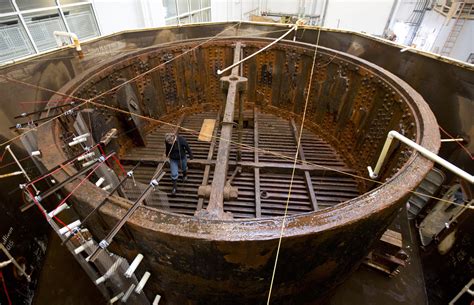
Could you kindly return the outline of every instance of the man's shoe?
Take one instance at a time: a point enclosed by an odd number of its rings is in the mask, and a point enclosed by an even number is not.
[[[187,175],[187,173],[185,172],[183,172],[182,179],[183,182],[186,182],[188,178]]]
[[[177,192],[177,180],[173,180],[173,185],[171,193],[172,196],[175,196]]]

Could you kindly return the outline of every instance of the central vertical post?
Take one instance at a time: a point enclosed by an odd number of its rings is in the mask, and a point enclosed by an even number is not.
[[[246,88],[247,82],[247,78],[239,76],[239,65],[233,67],[229,76],[225,76],[221,78],[221,86],[223,90],[227,90],[225,109],[223,116],[220,139],[215,168],[209,198],[209,203],[206,210],[206,218],[217,219],[231,218],[231,215],[224,213],[224,201],[229,159],[234,121],[235,106],[242,93]],[[233,60],[234,64],[240,60],[242,44],[238,41],[235,46]]]

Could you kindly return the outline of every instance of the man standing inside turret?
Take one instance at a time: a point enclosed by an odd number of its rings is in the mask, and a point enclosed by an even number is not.
[[[173,181],[172,195],[175,195],[177,191],[177,182],[179,174],[179,166],[182,171],[182,180],[184,183],[187,179],[187,156],[188,154],[190,159],[193,159],[192,151],[189,146],[186,139],[184,137],[170,133],[165,134],[166,156],[169,157],[171,175],[172,183]]]

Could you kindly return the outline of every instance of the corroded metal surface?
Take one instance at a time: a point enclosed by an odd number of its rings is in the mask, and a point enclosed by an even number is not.
[[[251,122],[253,126],[247,126],[243,130],[243,139],[245,144],[252,145],[255,131],[263,134],[257,142],[258,146],[273,145],[265,148],[273,152],[277,151],[287,157],[286,159],[245,148],[240,163],[236,158],[238,135],[234,132],[231,147],[230,168],[229,177],[237,166],[241,166],[243,172],[236,176],[231,185],[238,187],[239,195],[236,200],[224,201],[224,212],[230,212],[234,218],[274,217],[283,215],[291,176],[292,161],[296,148],[292,134],[292,124],[271,114],[258,113],[257,123]],[[315,166],[308,166],[306,171],[299,165],[293,185],[288,212],[291,215],[315,210],[311,200],[312,193],[317,201],[320,209],[331,207],[358,196],[359,192],[355,178],[339,173],[321,169]],[[177,197],[167,196],[167,205],[162,204],[163,197],[155,196],[147,202],[149,206],[191,216],[208,204],[208,200],[203,201],[204,206],[200,206],[197,189],[203,179],[206,166],[210,167],[208,176],[211,181],[214,176],[214,166],[216,162],[216,155],[212,158],[206,159],[211,143],[199,142],[197,134],[184,131],[180,133],[185,136],[193,150],[195,158],[188,162],[190,168],[188,182],[179,184]],[[164,154],[164,135],[168,128],[161,126],[148,135],[148,147],[137,147],[130,150],[121,158],[124,163],[129,164],[128,169],[139,160],[147,160],[136,172],[136,179],[145,186],[149,181],[155,170],[155,166],[161,161]],[[308,160],[342,171],[356,173],[347,169],[341,158],[333,148],[308,130],[304,130],[302,140]],[[189,113],[184,119],[181,127],[198,131],[204,119],[216,117],[216,112]],[[135,200],[142,190],[129,183],[126,188],[127,194],[131,200]],[[169,194],[171,190],[171,180],[167,176],[160,189]],[[245,119],[254,117],[253,111],[247,111],[243,114]],[[257,195],[253,187],[258,184],[260,191]],[[258,177],[254,177],[254,169],[261,171]],[[255,153],[262,161],[253,162]],[[312,187],[309,191],[307,176]],[[260,210],[258,215],[258,207],[260,203]]]
[[[162,293],[167,304],[263,304],[268,290],[282,219],[265,214],[266,202],[255,200],[255,214],[262,218],[248,219],[235,218],[231,221],[206,220],[149,207],[139,208],[115,240],[116,250],[129,258],[140,252],[145,253],[147,268],[155,272],[146,293]],[[374,163],[387,132],[395,128],[434,152],[439,148],[439,138],[434,117],[420,95],[398,78],[372,64],[342,53],[320,47],[316,64],[303,140],[304,159],[316,164],[331,162],[333,166],[347,167],[362,176],[367,165]],[[289,215],[285,229],[272,299],[274,304],[301,304],[326,298],[333,287],[342,281],[364,256],[370,246],[381,234],[400,206],[432,166],[430,162],[402,147],[391,152],[391,160],[383,174],[388,183],[378,187],[358,180],[358,189],[365,194],[329,208]],[[257,137],[250,132],[244,133],[242,142],[285,154],[294,146],[294,131],[288,120],[294,119],[296,125],[300,124],[305,93],[309,80],[310,66],[314,48],[304,43],[283,42],[243,64],[244,76],[248,78],[248,91],[245,102],[253,118],[252,109],[259,108]],[[142,78],[135,88],[140,108],[168,121],[174,120],[183,113],[212,112],[211,118],[215,117],[222,95],[216,71],[232,63],[232,38],[212,41]],[[84,71],[61,90],[85,98],[91,98],[117,84],[122,77],[130,78],[195,46],[200,41],[184,41],[175,44],[163,45],[139,51]],[[61,148],[63,129],[59,124],[50,124],[37,130],[43,140],[40,145],[45,151],[42,161],[47,169],[70,154]],[[102,237],[130,207],[130,201],[113,196],[104,207],[91,228],[96,236]],[[107,195],[91,183],[85,183],[74,196],[76,210],[84,217]],[[274,162],[283,167],[289,160],[265,153],[256,155],[243,151],[242,162]],[[245,43],[244,56],[269,43],[262,39],[241,39]],[[133,146],[122,121],[114,122],[121,135],[118,141],[125,148]],[[249,164],[252,171],[241,177],[260,177],[259,190],[272,184],[261,177],[265,174],[264,166],[257,171]],[[329,160],[322,151],[335,149],[341,160]],[[155,96],[159,109],[149,109],[145,97]],[[267,130],[280,129],[281,143],[274,141]],[[117,116],[115,112],[97,108],[112,123]],[[98,99],[100,103],[114,105],[114,94]],[[304,167],[302,173],[308,171],[314,181],[313,173],[321,174],[321,170]],[[204,146],[198,158],[207,162],[209,154]],[[303,173],[300,179],[303,191],[309,185]],[[174,30],[169,30],[169,40],[179,39]],[[282,121],[268,119],[267,115],[277,115]],[[59,182],[67,175],[62,173],[56,177]],[[316,199],[320,190],[314,184]],[[280,145],[290,140],[293,146]],[[154,36],[147,32],[143,40]],[[198,34],[191,31],[186,38]],[[155,88],[154,96],[148,88]],[[199,176],[195,187],[202,181]],[[310,198],[305,200],[311,208]],[[256,197],[255,192],[247,198]]]

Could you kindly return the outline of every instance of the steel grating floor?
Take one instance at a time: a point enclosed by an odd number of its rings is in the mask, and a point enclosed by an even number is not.
[[[242,165],[242,172],[234,178],[232,185],[238,187],[238,200],[224,201],[224,210],[233,214],[234,218],[270,217],[283,215],[288,195],[294,156],[296,152],[297,133],[299,129],[294,123],[273,115],[247,110],[244,114],[244,128],[242,134],[242,160],[237,163],[238,140],[238,128],[234,127],[232,148],[228,176],[231,176],[237,164]],[[315,165],[321,165],[334,168],[339,171],[353,173],[338,154],[331,146],[309,130],[303,130],[299,159],[308,161],[307,165],[298,165],[294,179],[289,202],[288,214],[297,214],[330,207],[360,195],[355,178],[337,172],[324,170]],[[168,195],[171,191],[172,183],[168,173],[162,181],[159,188],[147,201],[147,205],[186,215],[194,215],[196,211],[207,206],[207,200],[198,198],[198,186],[212,183],[212,174],[219,143],[219,131],[214,139],[215,143],[198,141],[198,135],[204,119],[217,119],[217,112],[206,112],[184,116],[173,123],[181,125],[180,135],[185,137],[193,150],[194,160],[189,161],[188,181],[178,183],[178,193],[174,198]],[[135,184],[130,180],[125,186],[125,191],[130,200],[136,200],[152,176],[157,165],[164,160],[164,134],[173,131],[174,127],[163,125],[147,134],[147,147],[135,147],[127,151],[121,158],[127,169],[131,168],[139,159],[145,162],[135,172]],[[212,145],[214,147],[212,157],[209,152]],[[258,155],[253,148],[258,146]],[[209,172],[206,180],[206,166]],[[214,127],[219,129],[219,123]]]

